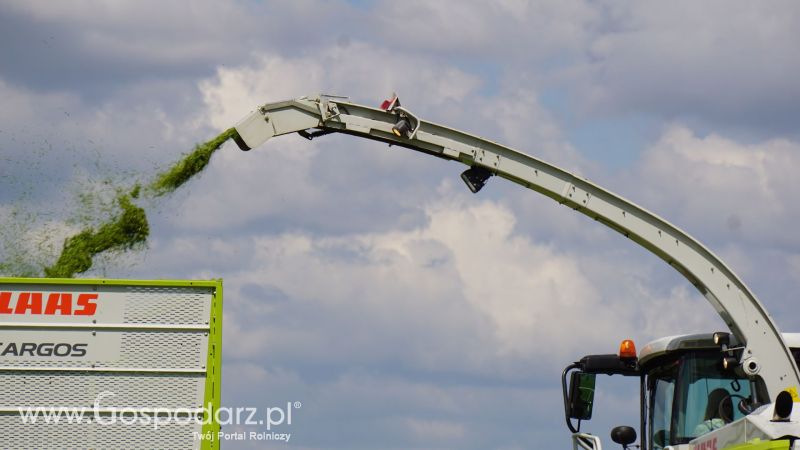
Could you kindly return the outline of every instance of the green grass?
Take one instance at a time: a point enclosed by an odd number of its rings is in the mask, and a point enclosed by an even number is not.
[[[144,243],[149,235],[149,226],[145,210],[132,203],[130,194],[121,194],[117,199],[121,213],[96,229],[88,228],[71,237],[66,239],[61,253],[55,264],[44,269],[44,273],[48,277],[68,278],[80,273],[84,273],[91,268],[94,256],[104,251],[125,251]],[[136,189],[131,194],[137,193]]]
[[[108,221],[97,227],[87,227],[77,234],[66,239],[59,257],[53,265],[44,268],[45,277],[58,277],[69,278],[87,271],[92,267],[94,257],[100,253],[114,251],[126,251],[145,245],[150,231],[146,211],[133,203],[133,199],[138,199],[142,194],[157,197],[173,192],[207,167],[214,152],[236,133],[235,129],[230,128],[211,140],[202,144],[198,144],[193,151],[174,164],[167,170],[156,176],[155,180],[144,189],[137,184],[129,192],[117,194],[116,203],[121,211],[113,216]],[[87,195],[82,201],[90,201],[92,197]],[[0,264],[1,271],[4,264]]]
[[[209,164],[212,154],[221,147],[224,142],[233,137],[236,132],[234,128],[230,128],[219,135],[215,138],[205,143],[197,145],[193,151],[175,164],[168,170],[158,175],[150,187],[155,196],[161,196],[175,190],[200,172]]]

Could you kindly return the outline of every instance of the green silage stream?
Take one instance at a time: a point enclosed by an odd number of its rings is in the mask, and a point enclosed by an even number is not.
[[[197,145],[194,150],[156,176],[154,180],[143,188],[138,185],[128,190],[120,190],[115,199],[115,212],[105,221],[98,225],[86,227],[76,234],[65,239],[60,254],[53,264],[42,268],[44,276],[69,278],[87,271],[92,267],[95,256],[105,252],[122,252],[143,247],[150,233],[146,211],[135,202],[142,197],[157,198],[170,194],[205,169],[208,165],[212,156],[225,142],[237,133],[232,127],[205,143]],[[30,276],[31,264],[21,264],[5,261],[0,263],[0,268],[13,271],[13,267],[24,267],[24,273],[11,273],[12,276]]]

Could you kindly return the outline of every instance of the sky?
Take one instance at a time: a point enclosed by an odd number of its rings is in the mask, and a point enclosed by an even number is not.
[[[782,330],[800,332],[795,295],[800,285],[800,239],[797,235],[800,149],[800,51],[800,6],[797,2],[697,1],[650,2],[493,0],[489,1],[211,1],[6,0],[0,3],[0,206],[6,234],[18,237],[0,252],[29,255],[37,264],[47,264],[90,208],[80,194],[107,192],[110,186],[145,180],[262,104],[322,92],[377,106],[394,91],[420,117],[500,142],[587,177],[677,224],[722,257],[759,297]],[[224,442],[222,448],[363,449],[513,449],[570,447],[562,410],[560,375],[563,367],[589,353],[614,353],[622,339],[633,338],[639,346],[661,336],[722,330],[724,325],[692,286],[657,258],[595,222],[519,186],[494,178],[475,196],[458,179],[462,166],[380,143],[333,135],[310,142],[291,134],[244,154],[230,142],[215,154],[207,170],[164,201],[147,203],[152,235],[145,250],[100,258],[86,277],[198,279],[224,279],[223,405],[266,408],[298,401],[288,443]],[[606,439],[611,426],[637,423],[637,382],[600,377],[594,419],[583,427]],[[258,426],[227,427],[253,432]]]

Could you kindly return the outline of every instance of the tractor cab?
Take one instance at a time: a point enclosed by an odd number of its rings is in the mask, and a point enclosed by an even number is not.
[[[647,344],[637,356],[633,341],[623,341],[618,354],[588,355],[564,369],[562,380],[567,426],[573,432],[574,449],[599,450],[601,446],[598,436],[580,432],[581,422],[591,420],[596,376],[599,374],[636,377],[640,380],[640,399],[639,448],[657,450],[667,447],[688,448],[691,441],[740,419],[762,405],[771,402],[767,399],[766,388],[757,376],[751,381],[737,364],[736,351],[739,346],[727,332],[666,337]],[[611,431],[612,440],[627,449],[637,440],[636,429],[630,426],[618,426]]]

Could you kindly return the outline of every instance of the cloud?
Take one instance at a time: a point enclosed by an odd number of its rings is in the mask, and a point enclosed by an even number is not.
[[[68,87],[89,96],[104,96],[130,84],[159,78],[194,82],[212,74],[221,66],[238,67],[260,54],[278,55],[288,62],[331,46],[343,48],[368,41],[382,58],[368,58],[372,65],[361,65],[359,81],[373,82],[372,68],[401,66],[393,60],[408,61],[408,55],[425,57],[403,70],[401,78],[413,79],[416,71],[446,65],[484,76],[490,86],[498,76],[527,79],[539,88],[555,86],[572,94],[574,101],[570,108],[605,115],[652,115],[659,117],[748,130],[761,136],[795,132],[793,125],[800,93],[792,77],[800,63],[790,45],[797,40],[796,18],[800,11],[791,1],[775,5],[680,2],[670,7],[650,4],[621,5],[580,1],[548,3],[507,0],[465,4],[461,2],[382,2],[356,7],[350,2],[194,2],[191,8],[149,1],[132,3],[84,1],[56,7],[45,1],[7,2],[0,8],[0,30],[5,44],[1,55],[16,62],[1,68],[4,78],[18,84],[49,90]],[[306,94],[310,73],[298,79],[301,92],[291,92],[289,97]],[[447,90],[449,75],[441,72],[436,94]],[[365,98],[380,98],[401,84],[393,84]],[[341,66],[326,64],[325,71],[340,71]],[[416,90],[425,89],[427,82],[412,83]]]
[[[400,3],[388,1],[379,2],[373,6],[376,33],[392,46],[423,52],[438,53],[451,60],[462,59],[467,63],[481,64],[489,60],[515,64],[528,64],[553,58],[580,52],[589,31],[588,26],[595,18],[598,12],[583,1],[566,1],[551,3],[502,0],[473,3],[451,1],[429,2],[413,0]]]
[[[260,53],[246,64],[232,68],[219,67],[214,78],[202,81],[199,85],[209,113],[207,120],[216,128],[225,128],[238,121],[248,111],[253,110],[256,105],[318,93],[350,95],[365,102],[377,105],[394,91],[398,92],[412,104],[416,103],[430,109],[435,108],[445,102],[462,100],[480,86],[479,79],[440,61],[396,52],[359,41],[353,41],[343,45],[327,46],[306,56],[284,57],[274,53]]]
[[[52,5],[47,2],[28,2],[6,2],[0,9],[0,21],[5,44],[0,52],[5,59],[14,60],[15,64],[5,64],[0,71],[5,79],[40,90],[71,89],[87,94],[105,96],[124,85],[145,79],[190,77],[198,71],[210,72],[218,61],[228,61],[247,52],[242,46],[234,46],[235,38],[228,30],[244,30],[252,24],[242,10],[230,4],[195,3],[189,8],[155,2],[144,3],[83,1],[66,5]]]
[[[39,111],[40,105],[44,104],[49,108],[55,109],[60,109],[62,113],[80,104],[79,99],[74,94],[66,92],[38,94],[22,88],[16,88],[10,85],[6,81],[0,79],[0,95],[4,100],[4,106],[0,111],[0,119],[5,125],[12,124],[29,123],[36,118]]]
[[[637,193],[645,204],[657,211],[669,211],[677,223],[690,225],[694,231],[714,242],[722,237],[727,240],[743,240],[778,247],[787,245],[796,248],[800,241],[781,231],[799,219],[798,212],[792,207],[794,194],[800,190],[800,185],[790,169],[799,163],[800,144],[786,139],[774,139],[752,144],[743,144],[716,134],[700,136],[684,126],[674,125],[667,128],[659,140],[645,151],[637,169],[640,188]]]
[[[794,1],[768,5],[743,2],[698,2],[684,1],[667,5],[655,3],[603,4],[604,18],[586,49],[588,57],[576,93],[574,107],[585,106],[599,114],[607,115],[610,109],[622,113],[649,114],[669,120],[692,120],[706,126],[740,127],[761,136],[782,133],[797,134],[794,124],[799,113],[800,88],[792,76],[800,69],[800,55],[790,49],[800,38],[800,32],[796,26],[800,10]]]
[[[223,275],[237,301],[226,310],[226,342],[232,342],[228,356],[244,362],[269,357],[272,361],[295,364],[312,372],[330,370],[341,365],[389,367],[399,364],[414,372],[472,377],[499,377],[516,380],[528,373],[551,372],[552,368],[594,349],[613,349],[622,337],[649,339],[659,332],[700,331],[713,313],[700,298],[682,289],[661,292],[649,286],[647,271],[643,275],[637,261],[615,265],[617,271],[608,269],[607,260],[587,260],[586,255],[562,251],[515,232],[516,217],[509,209],[492,201],[467,202],[465,194],[458,195],[443,186],[436,201],[424,206],[425,224],[409,230],[390,228],[375,232],[314,236],[304,232],[272,234],[250,232],[248,237],[209,241],[201,235],[155,245],[149,258],[169,267],[183,260],[183,269],[192,274],[207,272]],[[700,311],[689,321],[681,311],[687,309]],[[266,342],[280,343],[277,347],[262,345]]]

